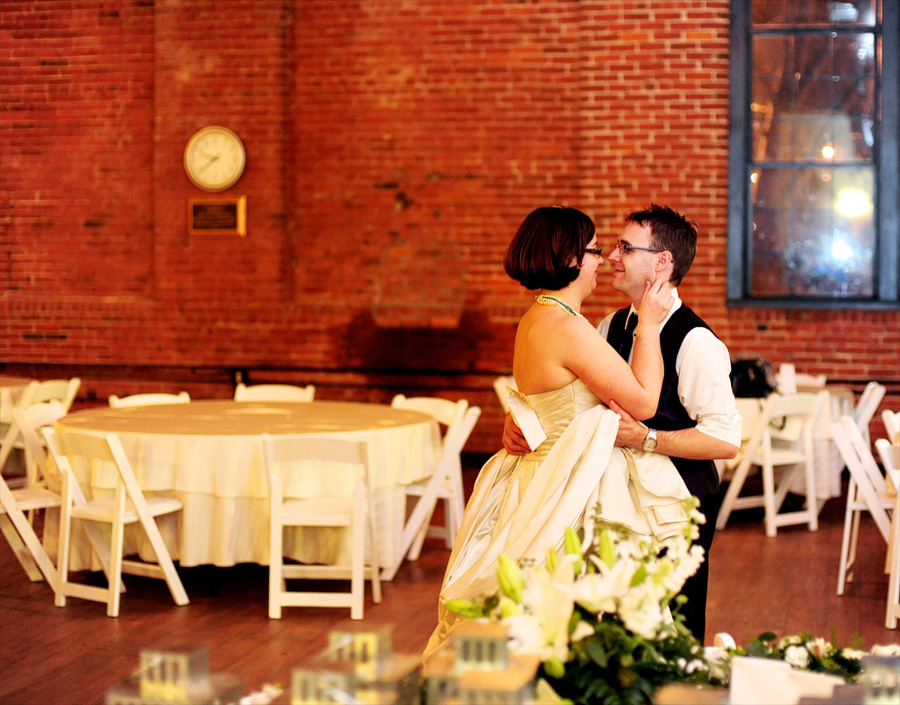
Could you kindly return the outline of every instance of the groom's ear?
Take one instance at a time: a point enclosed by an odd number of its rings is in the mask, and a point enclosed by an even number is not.
[[[674,258],[671,252],[666,249],[657,255],[656,270],[657,274],[663,276],[666,281],[671,281],[674,270]]]

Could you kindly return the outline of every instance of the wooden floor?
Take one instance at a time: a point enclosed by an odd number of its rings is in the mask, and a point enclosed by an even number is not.
[[[165,639],[208,647],[212,670],[241,676],[245,694],[260,689],[264,683],[289,683],[291,668],[325,647],[328,630],[349,617],[349,610],[287,608],[282,620],[267,619],[267,569],[253,564],[221,569],[195,568],[180,570],[192,603],[176,608],[161,582],[132,577],[127,580],[128,592],[123,596],[120,618],[106,618],[104,605],[70,598],[66,608],[54,608],[50,589],[43,583],[29,583],[5,541],[0,541],[0,705],[91,705],[103,703],[105,690],[137,668],[141,648]],[[708,642],[716,632],[726,631],[741,645],[767,629],[783,635],[806,630],[844,646],[861,637],[864,646],[900,642],[900,632],[884,628],[887,577],[883,573],[885,546],[871,520],[863,519],[857,577],[841,598],[835,592],[844,502],[843,497],[826,502],[819,531],[812,534],[800,526],[779,530],[778,537],[767,540],[757,512],[737,512],[727,529],[718,533],[712,552]],[[418,562],[404,564],[393,581],[384,585],[384,601],[378,606],[366,601],[366,621],[394,624],[393,640],[396,652],[420,653],[434,625],[438,593],[449,551],[437,541],[429,539]],[[465,478],[470,486],[477,471],[469,468]]]

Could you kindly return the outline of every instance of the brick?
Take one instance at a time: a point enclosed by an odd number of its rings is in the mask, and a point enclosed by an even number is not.
[[[424,388],[468,398],[486,409],[468,449],[488,452],[499,448],[501,418],[490,380],[510,369],[516,323],[531,297],[502,271],[502,256],[520,220],[537,205],[566,202],[593,215],[603,244],[616,240],[624,214],[653,200],[671,204],[699,218],[702,238],[695,268],[682,289],[685,297],[707,318],[735,355],[758,354],[861,386],[869,378],[899,385],[900,316],[897,312],[734,309],[725,306],[727,201],[728,43],[730,0],[504,2],[427,0],[362,4],[351,0],[231,0],[166,0],[129,2],[4,0],[0,23],[0,205],[0,358],[7,367],[45,371],[119,370],[120,384],[139,372],[154,379],[123,390],[108,379],[86,380],[95,399],[162,383],[178,392],[191,368],[216,369],[224,381],[234,369],[263,368],[322,382],[323,397],[388,402],[392,393]],[[224,196],[248,195],[248,236],[191,238],[187,233],[187,200],[208,195],[191,186],[181,166],[184,147],[192,133],[206,124],[224,124],[240,134],[248,150],[247,172]],[[585,310],[594,321],[623,302],[602,281]],[[193,396],[231,396],[220,380],[191,389]]]

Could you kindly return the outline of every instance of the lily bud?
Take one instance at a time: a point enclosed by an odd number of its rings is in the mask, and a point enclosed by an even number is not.
[[[558,679],[563,677],[565,674],[565,667],[562,661],[557,657],[552,657],[542,663],[545,673],[552,678]]]
[[[583,552],[581,547],[581,543],[576,533],[570,527],[566,527],[564,537],[564,549],[567,554],[577,556],[577,560],[574,565],[575,574],[577,575],[581,572],[582,566]]]
[[[471,600],[463,599],[455,599],[447,602],[446,607],[449,611],[470,618],[477,618],[485,616],[481,606]]]
[[[601,559],[608,567],[612,567],[615,562],[615,550],[612,539],[607,529],[603,529],[599,534],[598,539],[598,552]]]
[[[503,618],[520,615],[522,610],[518,603],[505,596],[501,596],[499,603],[500,617]]]
[[[558,565],[559,561],[559,557],[556,551],[553,547],[549,547],[547,551],[546,565],[548,572],[552,573]]]
[[[499,558],[499,566],[497,572],[499,584],[503,594],[516,602],[521,602],[521,592],[525,585],[525,581],[521,571],[514,561],[504,554],[501,554]]]

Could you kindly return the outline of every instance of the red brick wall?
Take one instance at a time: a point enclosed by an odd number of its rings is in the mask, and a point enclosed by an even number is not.
[[[242,369],[253,380],[314,381],[320,398],[386,401],[396,392],[465,396],[485,410],[468,449],[487,452],[498,447],[500,412],[489,383],[496,374],[508,372],[516,321],[530,296],[504,275],[499,261],[516,226],[535,205],[566,202],[592,214],[606,246],[616,238],[623,214],[652,200],[672,204],[701,222],[701,251],[681,292],[738,355],[756,354],[851,384],[858,392],[870,378],[890,384],[890,406],[900,407],[900,314],[893,312],[795,311],[725,307],[729,0],[458,1],[434,0],[171,0],[3,2],[0,7],[0,191],[2,239],[0,357],[6,371],[83,376],[82,404],[144,389],[189,390],[195,396],[229,396],[231,372]],[[248,237],[190,237],[187,232],[187,199],[204,196],[183,174],[182,153],[190,134],[207,124],[223,124],[241,135],[248,152],[245,176],[225,194],[248,198]],[[586,310],[594,320],[622,302],[602,286]]]

